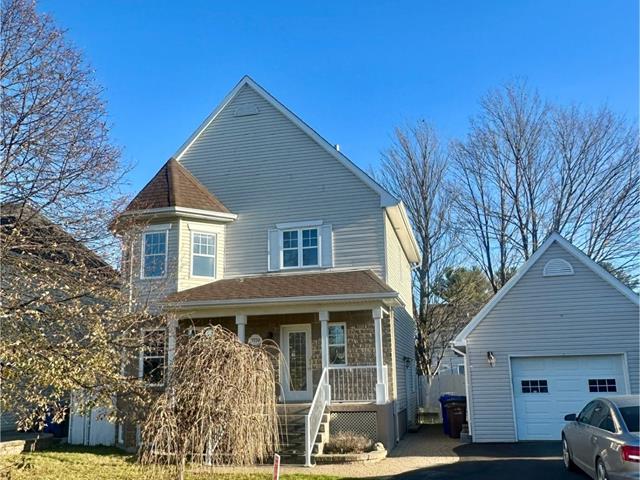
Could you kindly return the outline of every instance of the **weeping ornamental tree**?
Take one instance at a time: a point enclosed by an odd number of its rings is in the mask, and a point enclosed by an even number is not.
[[[151,470],[154,476],[173,473],[176,478],[183,479],[187,466],[246,465],[265,461],[272,457],[278,447],[278,420],[276,408],[276,379],[272,354],[267,347],[253,347],[239,342],[235,334],[218,325],[181,341],[176,351],[165,390],[155,402],[142,428],[142,444],[139,455],[142,464],[158,467]]]

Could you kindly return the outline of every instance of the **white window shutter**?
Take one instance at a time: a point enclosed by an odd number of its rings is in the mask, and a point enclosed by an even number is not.
[[[280,260],[281,251],[280,244],[280,231],[276,229],[270,229],[268,232],[268,271],[276,271],[280,270],[281,261]]]
[[[322,267],[333,267],[333,240],[332,225],[323,225],[320,227],[321,231],[321,250]]]

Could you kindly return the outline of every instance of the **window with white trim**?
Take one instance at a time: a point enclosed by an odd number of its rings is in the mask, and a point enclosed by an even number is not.
[[[153,386],[164,385],[166,362],[166,340],[165,329],[145,329],[143,332],[143,346],[141,354],[140,367],[140,376],[146,383]]]
[[[312,267],[320,265],[319,232],[319,228],[302,228],[298,229],[284,230],[281,232],[282,238],[282,268],[289,268]]]
[[[143,233],[143,255],[142,278],[161,278],[166,275],[167,259],[167,246],[168,230],[162,231],[155,231]]]
[[[346,323],[329,323],[328,328],[328,338],[329,360],[330,365],[347,365],[346,338]]]
[[[216,238],[216,234],[197,232],[192,232],[192,261],[191,272],[192,276],[214,278],[215,276]]]

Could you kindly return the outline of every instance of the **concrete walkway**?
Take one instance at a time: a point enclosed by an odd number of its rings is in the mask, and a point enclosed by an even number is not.
[[[386,478],[416,470],[454,463],[459,460],[453,449],[461,445],[459,440],[449,438],[443,435],[441,425],[423,426],[418,433],[407,433],[401,441],[386,459],[376,463],[363,465],[358,464],[350,465],[319,465],[312,468],[290,465],[282,465],[281,474],[287,474],[291,473],[335,476],[351,478]],[[259,472],[264,473],[271,472],[272,466],[258,466],[260,467],[236,468],[220,468],[220,472],[247,473]]]

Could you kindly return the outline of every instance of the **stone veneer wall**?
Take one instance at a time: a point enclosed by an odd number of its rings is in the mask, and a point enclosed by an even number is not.
[[[321,373],[321,351],[320,324],[317,312],[300,314],[265,315],[248,317],[245,333],[247,339],[253,334],[259,334],[264,340],[271,339],[280,345],[280,325],[310,324],[312,333],[311,346],[312,344],[311,361],[313,373],[314,390]],[[369,309],[361,311],[330,312],[329,322],[345,322],[347,326],[347,359],[348,365],[375,365],[375,334],[372,313]],[[383,353],[388,372],[390,401],[395,400],[395,366],[394,361],[392,331],[389,317],[385,316],[382,321],[383,327]],[[181,320],[178,332],[178,337],[185,334],[190,326],[201,327],[219,324],[233,332],[237,331],[234,317],[186,319]],[[128,450],[136,447],[136,426],[127,423],[124,427],[124,445]],[[130,374],[137,375],[138,362],[134,358],[127,369]],[[277,365],[275,374],[279,376]]]
[[[258,334],[264,339],[270,339],[280,344],[281,325],[310,324],[312,333],[311,344],[311,365],[313,372],[314,387],[318,383],[321,372],[321,343],[319,318],[317,313],[248,316],[245,334],[247,339],[253,334]],[[370,310],[361,311],[330,312],[329,322],[345,322],[347,326],[347,359],[348,365],[375,365],[375,335],[372,314]],[[389,382],[389,396],[391,400],[395,399],[395,372],[394,357],[392,349],[394,344],[392,336],[390,319],[386,316],[383,320],[383,351],[384,361],[387,366]],[[234,317],[229,317],[208,319],[183,320],[180,326],[184,329],[187,325],[203,326],[214,324],[220,324],[233,332],[237,331]]]

